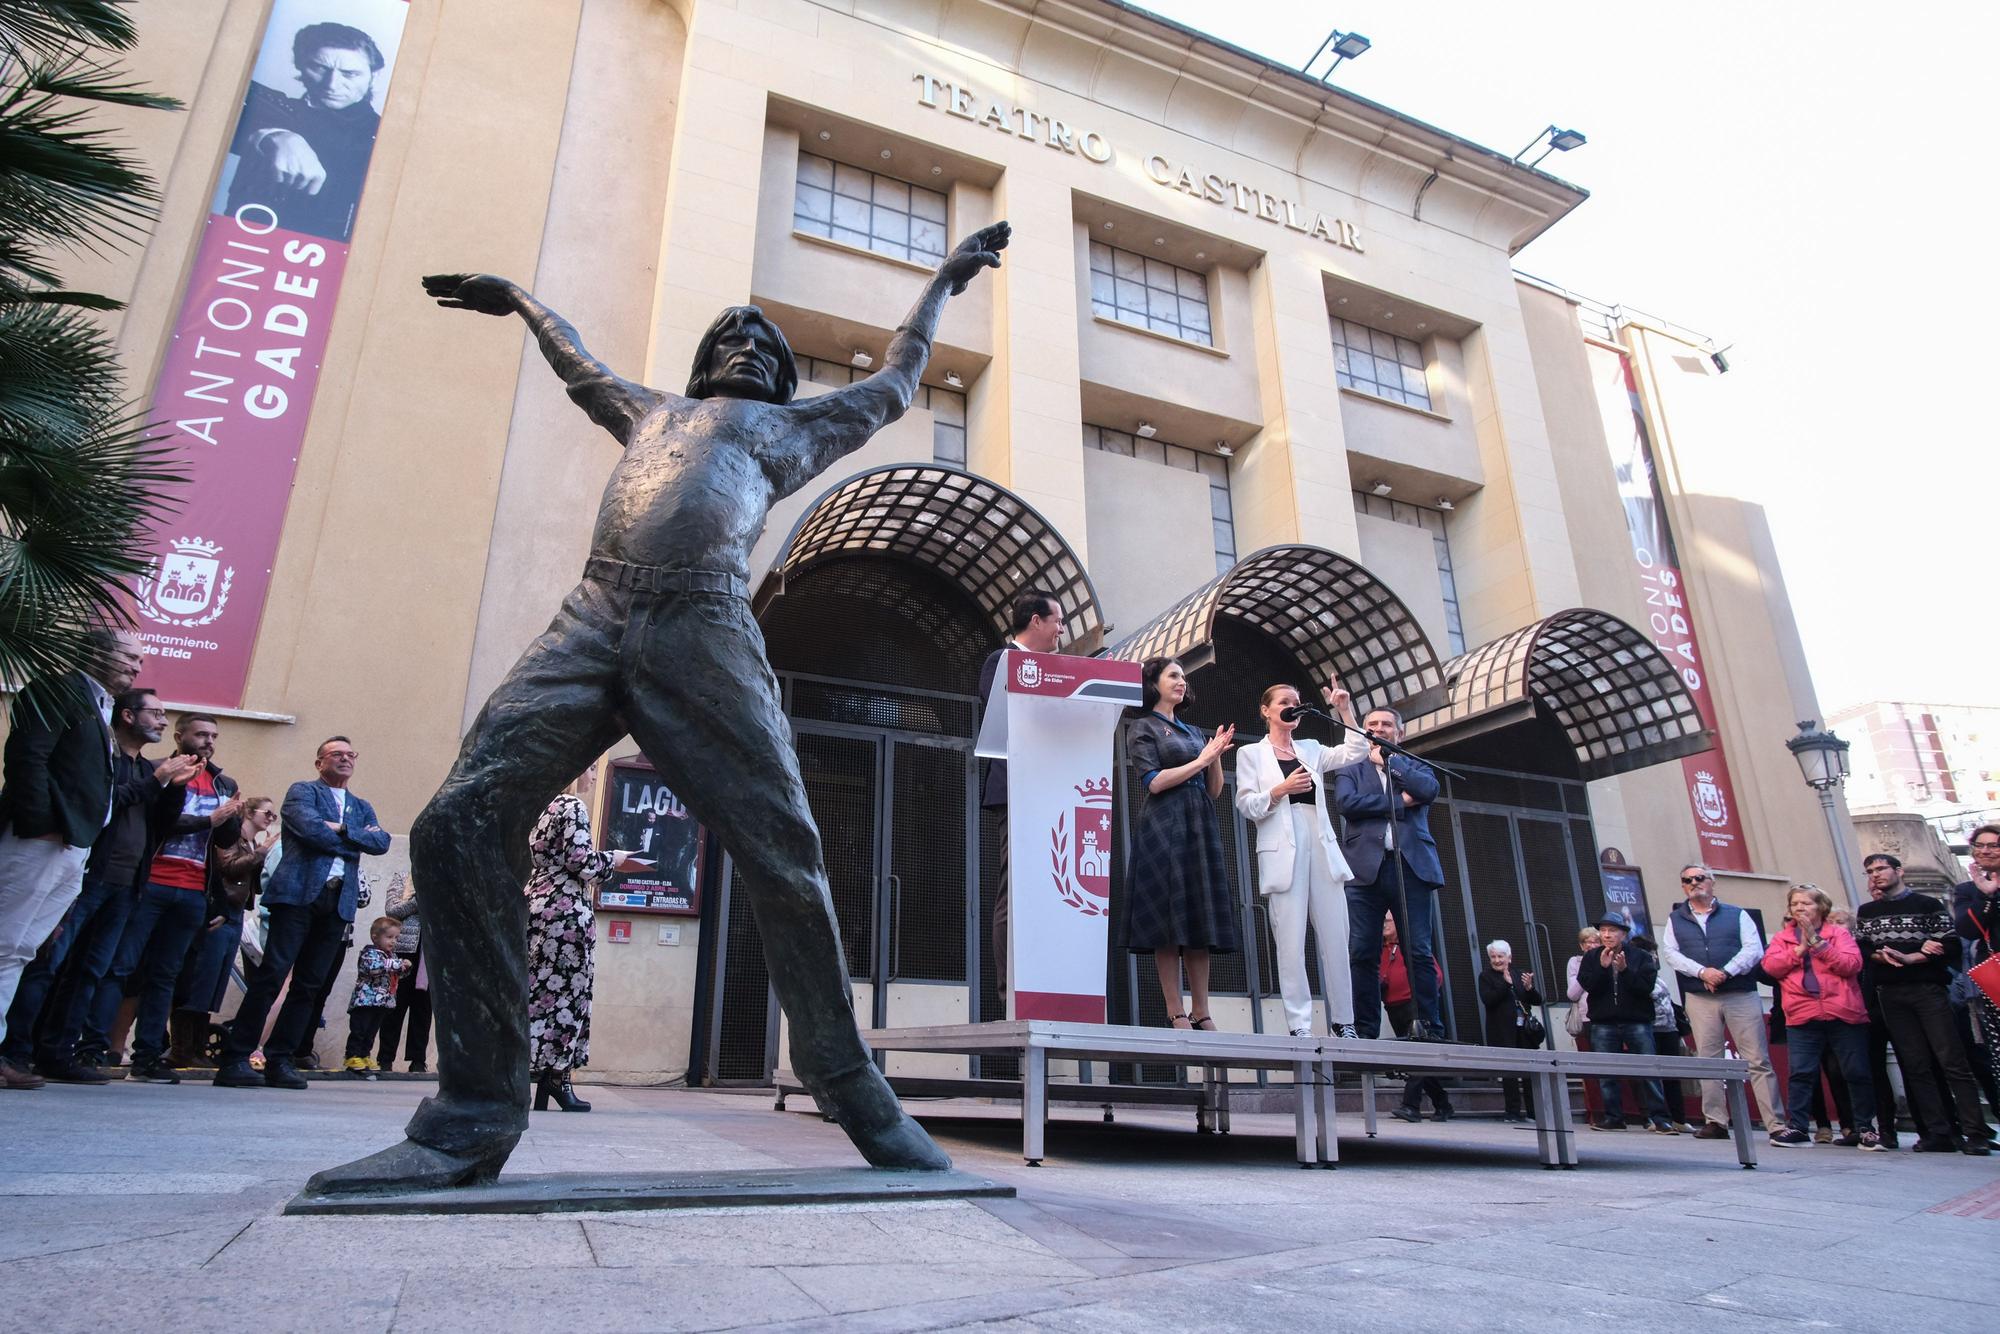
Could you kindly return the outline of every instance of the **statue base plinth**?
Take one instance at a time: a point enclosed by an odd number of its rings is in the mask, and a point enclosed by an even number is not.
[[[671,1173],[573,1173],[505,1175],[486,1183],[446,1189],[360,1194],[299,1194],[284,1206],[285,1215],[529,1214],[756,1206],[785,1206],[867,1202],[1014,1197],[1015,1189],[972,1173],[956,1171],[908,1171],[865,1168],[809,1168]]]

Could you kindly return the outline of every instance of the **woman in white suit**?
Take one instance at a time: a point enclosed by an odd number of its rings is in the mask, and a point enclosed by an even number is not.
[[[1348,692],[1332,684],[1322,694],[1348,728],[1346,741],[1333,748],[1296,736],[1297,720],[1287,721],[1282,713],[1301,704],[1295,687],[1275,684],[1263,693],[1259,710],[1266,727],[1266,738],[1237,751],[1235,807],[1255,825],[1260,892],[1265,896],[1288,1027],[1293,1036],[1312,1035],[1312,997],[1306,971],[1305,944],[1309,923],[1316,936],[1330,1034],[1356,1037],[1348,952],[1346,885],[1352,874],[1338,844],[1325,774],[1366,757],[1368,740],[1358,725]]]

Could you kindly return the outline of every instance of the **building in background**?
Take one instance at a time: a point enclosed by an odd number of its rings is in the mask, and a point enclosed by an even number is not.
[[[1973,827],[2000,818],[2000,707],[1875,701],[1836,711],[1826,724],[1851,743],[1848,803],[1855,812],[1910,812],[1929,820],[1950,845],[1963,850]]]
[[[595,353],[627,377],[674,389],[717,310],[755,300],[786,329],[812,395],[874,367],[928,271],[959,236],[1002,217],[1015,226],[1005,265],[948,306],[920,400],[906,417],[776,509],[755,557],[756,600],[821,831],[860,1018],[899,1025],[997,1015],[983,926],[995,887],[994,836],[974,802],[975,679],[1015,593],[1039,585],[1063,600],[1074,651],[1179,655],[1201,695],[1198,721],[1251,723],[1264,685],[1341,678],[1364,703],[1402,707],[1419,749],[1458,770],[1434,818],[1448,871],[1440,934],[1454,1030],[1480,1036],[1473,979],[1485,940],[1501,935],[1552,974],[1579,924],[1604,909],[1599,850],[1615,846],[1660,921],[1686,859],[1724,868],[1724,896],[1778,915],[1788,880],[1838,881],[1820,812],[1783,744],[1793,719],[1820,716],[1762,511],[1732,491],[1729,383],[1701,337],[1516,274],[1515,254],[1585,201],[1584,191],[1476,144],[1112,0],[517,0],[401,6],[364,189],[342,235],[287,253],[257,212],[210,214],[220,174],[259,143],[236,126],[248,79],[288,93],[289,23],[336,11],[313,0],[142,1],[133,76],[189,105],[131,130],[166,191],[148,249],[90,281],[129,300],[117,330],[135,385],[217,442],[189,446],[204,470],[253,467],[227,428],[244,413],[288,413],[298,441],[237,505],[271,532],[270,551],[193,529],[160,534],[174,622],[148,626],[169,699],[223,713],[225,760],[250,791],[282,791],[334,731],[359,743],[358,787],[399,835],[444,775],[468,720],[577,579],[615,445],[576,411],[519,326],[435,308],[418,276],[471,269],[513,276],[579,325]],[[627,766],[603,820],[699,849],[701,885],[619,892],[697,914],[651,919],[626,897],[600,909],[594,1070],[755,1083],[783,1061],[783,1037],[754,930],[720,851],[659,825],[685,811]],[[1217,1018],[1228,1029],[1283,1029],[1250,849],[1226,797],[1219,807],[1252,950],[1216,964]],[[242,384],[180,379],[201,321],[239,323],[263,332]],[[1158,1023],[1158,990],[1112,959],[1114,1014]],[[244,245],[213,275],[193,263],[216,227]],[[184,666],[227,647],[241,686]]]

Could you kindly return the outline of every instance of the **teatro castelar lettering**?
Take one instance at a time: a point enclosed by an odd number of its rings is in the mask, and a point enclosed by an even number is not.
[[[979,96],[974,90],[921,73],[913,76],[918,85],[919,103],[1020,138],[1043,141],[1050,148],[1083,156],[1095,163],[1105,163],[1113,156],[1110,144],[1099,132],[1078,130],[1059,119],[1043,116],[1028,109]]]
[[[1329,220],[1323,213],[1303,211],[1293,200],[1275,196],[1214,173],[1202,173],[1194,166],[1176,162],[1156,153],[1145,160],[1144,168],[1149,177],[1159,184],[1218,205],[1232,206],[1237,212],[1252,213],[1259,218],[1357,252],[1364,251],[1357,231],[1351,222],[1337,218]]]
[[[1143,161],[1144,170],[1154,182],[1210,203],[1225,206],[1356,252],[1364,251],[1358,232],[1352,222],[1303,209],[1295,202],[1154,153]],[[917,99],[923,105],[1018,138],[1043,142],[1047,146],[1103,165],[1114,156],[1110,142],[1095,130],[1082,130],[1023,107],[982,96],[974,90],[921,72],[912,76],[918,86]]]

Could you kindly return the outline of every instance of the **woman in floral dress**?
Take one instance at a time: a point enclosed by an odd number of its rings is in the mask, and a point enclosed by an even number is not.
[[[530,839],[532,874],[525,891],[529,910],[528,952],[531,1067],[537,1079],[534,1110],[545,1110],[552,1097],[563,1111],[589,1112],[590,1104],[575,1097],[571,1082],[572,1071],[587,1064],[590,1008],[594,978],[594,901],[599,884],[614,871],[642,869],[628,853],[594,848],[587,804],[597,781],[594,767],[548,806],[538,820]]]

